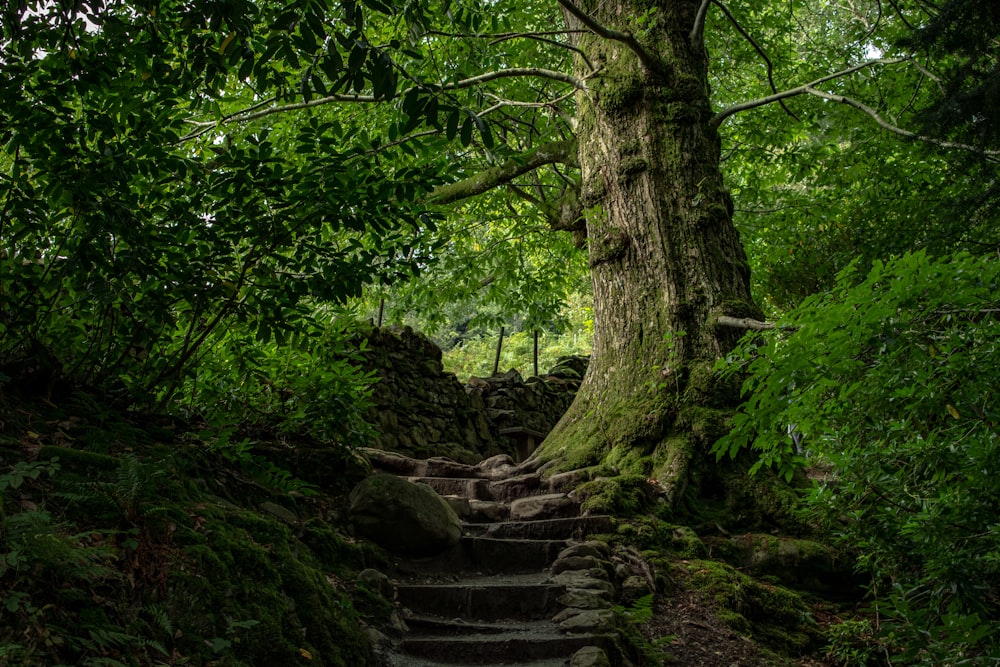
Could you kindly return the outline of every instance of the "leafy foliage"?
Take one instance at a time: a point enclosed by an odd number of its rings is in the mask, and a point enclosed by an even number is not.
[[[946,0],[928,20],[914,27],[912,34],[902,40],[904,44],[915,46],[945,59],[947,66],[939,100],[924,110],[924,120],[930,131],[956,137],[984,147],[1000,145],[1000,119],[997,110],[1000,105],[1000,50],[996,44],[1000,34],[1000,8],[996,4],[971,0]]]
[[[881,629],[895,648],[906,648],[896,659],[905,664],[939,664],[1000,651],[996,629],[997,576],[1000,572],[1000,524],[996,512],[1000,497],[994,474],[1000,453],[997,427],[1000,417],[994,397],[1000,389],[994,369],[1000,361],[1000,268],[994,260],[963,254],[937,260],[918,252],[876,265],[862,280],[853,266],[840,274],[836,290],[808,298],[783,321],[783,333],[747,337],[728,372],[744,369],[749,375],[743,390],[748,399],[733,421],[733,431],[714,447],[720,457],[750,447],[760,455],[756,467],[773,465],[790,477],[795,469],[818,462],[832,467],[829,481],[817,485],[809,499],[809,509],[859,555],[859,564],[874,575],[873,593],[884,621]]]
[[[375,277],[388,281],[408,271],[406,261],[385,262],[433,219],[414,201],[434,183],[427,174],[397,163],[379,167],[365,146],[344,139],[341,126],[309,117],[276,143],[268,126],[231,134],[211,131],[216,121],[191,121],[192,112],[220,118],[231,86],[236,77],[255,80],[258,94],[286,95],[288,66],[299,61],[303,51],[318,48],[316,27],[324,24],[325,2],[286,7],[265,4],[159,3],[156,10],[96,2],[80,8],[32,1],[4,13],[0,60],[4,65],[1,162],[9,169],[0,182],[4,247],[0,256],[0,358],[8,367],[46,350],[53,358],[50,373],[104,386],[126,402],[150,403],[168,400],[222,323],[238,322],[260,342],[284,342],[289,332],[308,325],[312,302],[344,302]],[[373,82],[377,95],[388,95],[385,64],[348,29],[328,44],[327,58],[337,61],[336,44],[353,43],[350,57],[326,71],[337,74],[340,85]]]

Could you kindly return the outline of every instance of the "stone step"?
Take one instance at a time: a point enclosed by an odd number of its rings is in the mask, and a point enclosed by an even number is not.
[[[478,634],[497,634],[522,631],[526,631],[532,628],[544,628],[547,633],[553,629],[552,623],[545,621],[536,621],[529,623],[508,620],[497,622],[469,621],[462,619],[446,619],[435,616],[423,616],[410,614],[403,617],[413,636],[438,636],[443,635],[448,636]]]
[[[511,521],[479,524],[473,523],[464,524],[465,535],[498,539],[565,540],[573,539],[582,540],[588,535],[614,532],[613,518],[606,515],[590,515],[588,516],[569,517],[529,521]]]
[[[412,476],[405,477],[410,482],[427,484],[443,497],[453,495],[473,500],[508,502],[531,495],[546,494],[550,492],[548,485],[543,484],[539,473],[530,473],[499,480],[493,480],[476,477],[462,477]]]
[[[463,665],[475,665],[479,667],[511,667],[515,665],[519,667],[566,667],[569,659],[560,657],[548,659],[512,662],[508,661],[485,663],[453,662],[444,662],[407,655],[392,655],[383,657],[383,667],[459,667]]]
[[[419,575],[478,573],[503,574],[538,573],[548,567],[568,544],[566,540],[496,538],[481,536],[463,536],[457,546],[444,553],[431,557],[406,559],[397,563],[395,571],[404,576]]]
[[[413,636],[404,639],[401,647],[404,652],[418,658],[430,659],[442,664],[461,665],[524,665],[543,660],[556,660],[556,664],[566,664],[574,653],[583,647],[611,643],[607,638],[584,635],[570,635],[538,630],[534,631],[491,633],[463,635]]]
[[[539,462],[530,460],[516,464],[509,455],[497,455],[474,465],[465,464],[443,457],[432,457],[428,459],[413,459],[397,453],[370,448],[362,448],[361,452],[370,462],[375,469],[402,476],[459,477],[480,478],[497,480],[528,473],[534,473],[544,466]]]
[[[524,583],[508,581],[503,576],[492,579],[475,581],[467,580],[457,583],[396,583],[397,601],[412,613],[421,616],[431,616],[469,621],[496,621],[504,619],[531,620],[548,619],[560,609],[557,600],[566,590],[564,586],[552,583]]]

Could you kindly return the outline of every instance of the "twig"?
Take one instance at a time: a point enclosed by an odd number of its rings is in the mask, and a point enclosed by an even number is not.
[[[552,39],[529,33],[512,34],[500,36],[488,43],[491,46],[511,39],[522,38],[530,39],[569,50],[580,56],[590,71],[595,71],[595,68],[584,51],[575,46]]]
[[[389,98],[377,98],[372,95],[337,94],[302,102],[292,103],[255,111],[250,110],[261,107],[259,103],[253,106],[228,115],[214,122],[203,123],[192,121],[188,123],[202,128],[179,139],[177,143],[182,143],[197,137],[212,129],[226,124],[247,122],[275,114],[296,110],[316,107],[334,103],[354,103],[371,104],[387,101]],[[586,90],[586,84],[584,80],[566,73],[539,68],[512,68],[485,73],[449,84],[428,86],[428,90],[443,91],[458,90],[505,78],[528,77],[549,79],[569,84],[581,90]],[[410,88],[400,94],[404,95],[414,88]]]
[[[992,161],[997,161],[1000,151],[996,150],[986,150],[971,145],[943,140],[909,131],[892,124],[881,117],[876,110],[855,99],[842,95],[827,93],[807,86],[803,92],[827,100],[841,103],[859,110],[868,115],[881,127],[890,132],[909,139],[923,141],[943,148],[963,150],[983,156]]]

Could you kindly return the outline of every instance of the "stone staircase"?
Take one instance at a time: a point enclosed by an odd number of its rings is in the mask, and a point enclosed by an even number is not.
[[[573,472],[542,479],[542,469],[533,461],[515,465],[508,456],[497,456],[472,466],[441,458],[417,460],[378,450],[365,452],[376,469],[429,485],[447,500],[464,524],[459,545],[434,557],[399,559],[391,575],[405,630],[383,662],[394,667],[436,667],[448,665],[520,665],[526,667],[591,667],[628,665],[615,624],[616,580],[625,575],[620,562],[616,570],[608,544],[586,537],[613,531],[613,519],[605,515],[581,515],[579,506],[566,491],[582,481]]]

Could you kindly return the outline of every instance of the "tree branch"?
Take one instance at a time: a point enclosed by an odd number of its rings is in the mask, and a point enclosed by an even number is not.
[[[736,29],[752,46],[758,54],[764,60],[767,70],[767,78],[771,89],[773,93],[778,93],[773,77],[773,65],[768,55],[752,36],[743,27],[730,11],[727,6],[719,0],[708,0],[708,2],[712,2],[720,8],[731,23]],[[783,100],[779,100],[778,103],[787,114],[796,121],[801,121],[785,104]]]
[[[584,51],[575,46],[544,37],[531,33],[515,33],[517,34],[502,35],[489,42],[490,46],[512,39],[519,38],[533,39],[534,40],[569,50],[580,56],[590,71],[595,71],[595,68]]]
[[[538,102],[527,102],[505,99],[491,93],[486,93],[485,96],[490,98],[498,103],[497,108],[501,105],[505,107],[540,108],[555,110],[556,106],[560,103],[573,96],[576,93],[571,93],[549,100]]]
[[[300,109],[312,108],[333,103],[357,103],[372,104],[385,101],[393,98],[377,98],[371,95],[345,94],[335,94],[307,101],[287,104],[254,111],[260,108],[260,103],[228,115],[216,121],[185,121],[190,125],[201,128],[180,138],[177,143],[182,143],[202,135],[213,128],[232,123],[248,122],[272,115]],[[428,86],[428,89],[441,92],[467,88],[499,79],[520,77],[541,78],[566,83],[582,90],[587,90],[585,81],[572,75],[557,71],[538,68],[512,68],[485,73],[449,84]],[[412,87],[395,96],[405,95]]]
[[[963,150],[987,157],[995,161],[1000,154],[1000,150],[986,150],[971,145],[943,140],[909,131],[892,124],[881,117],[876,110],[852,98],[841,95],[833,94],[807,87],[805,93],[831,101],[838,102],[859,110],[868,115],[883,129],[908,139],[921,141],[945,148]]]
[[[659,68],[658,60],[640,44],[631,33],[619,32],[602,25],[595,19],[574,4],[569,0],[558,0],[559,4],[567,11],[593,32],[602,38],[622,42],[638,57],[643,67],[647,72],[654,71]]]
[[[575,139],[544,144],[515,159],[509,160],[502,164],[463,180],[436,188],[427,199],[430,204],[444,205],[481,194],[499,186],[508,183],[517,177],[548,164],[559,163],[578,166]]]
[[[707,12],[712,0],[703,0],[697,12],[694,25],[689,36],[689,44],[693,48],[702,41],[707,16]]]
[[[896,59],[881,59],[871,60],[825,76],[803,85],[773,94],[769,96],[734,105],[715,114],[709,123],[711,127],[718,128],[725,119],[737,113],[774,103],[792,97],[808,93],[809,89],[816,85],[852,74],[864,68],[876,65],[890,65],[908,61],[910,58],[898,58]]]
[[[721,315],[716,317],[714,321],[717,326],[724,326],[748,330],[764,331],[765,330],[773,330],[777,326],[773,323],[760,321],[749,318],[739,318]]]

